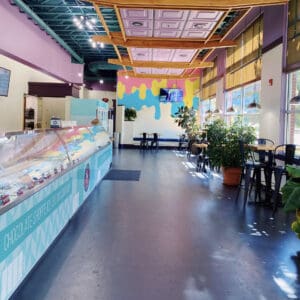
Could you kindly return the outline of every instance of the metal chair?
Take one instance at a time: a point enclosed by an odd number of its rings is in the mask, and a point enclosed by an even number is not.
[[[140,142],[140,148],[143,149],[148,149],[148,145],[149,147],[147,137],[147,133],[143,132],[142,134],[142,138]]]
[[[275,213],[279,205],[280,197],[280,193],[279,195],[282,179],[282,178],[285,174],[287,180],[289,176],[286,170],[286,165],[290,164],[294,164],[296,145],[294,144],[281,144],[275,148],[274,157],[273,167],[274,173],[275,182],[274,191],[273,212],[274,213]],[[279,165],[279,161],[283,162],[283,165]]]
[[[261,171],[265,166],[265,164],[254,159],[252,153],[246,149],[243,140],[239,140],[239,149],[241,157],[242,165],[241,163],[242,172],[239,185],[238,190],[236,197],[236,201],[238,200],[240,191],[243,186],[243,180],[244,182],[244,207],[248,200],[248,196],[252,189],[252,185],[255,184],[255,197],[254,201],[256,202],[257,196],[259,197],[259,201],[261,201]]]
[[[154,146],[157,150],[159,146],[158,133],[153,133],[153,139],[151,141],[151,149],[154,149]]]

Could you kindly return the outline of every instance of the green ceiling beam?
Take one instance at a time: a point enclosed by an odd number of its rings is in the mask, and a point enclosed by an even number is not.
[[[68,52],[75,58],[77,62],[83,64],[84,62],[82,58],[67,44],[40,18],[36,13],[31,10],[29,6],[28,6],[21,0],[13,0],[14,3],[23,11],[29,16],[43,29],[52,37]]]

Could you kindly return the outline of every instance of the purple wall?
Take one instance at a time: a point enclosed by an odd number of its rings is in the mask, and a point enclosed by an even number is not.
[[[12,6],[9,0],[0,0],[0,53],[10,57],[44,72],[61,80],[74,83],[81,84],[83,79],[78,76],[78,72],[83,74],[83,65],[79,64],[72,64],[70,55],[56,42],[45,32],[41,30],[38,26],[28,19],[26,14],[20,12],[17,6]]]
[[[277,40],[283,37],[287,29],[284,25],[285,23],[285,12],[286,14],[285,6],[281,5],[276,6],[265,7],[264,10],[264,27],[263,44],[263,48],[265,48],[269,46]]]

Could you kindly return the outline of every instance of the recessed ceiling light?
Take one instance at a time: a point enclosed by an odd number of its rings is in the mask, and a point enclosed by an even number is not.
[[[195,23],[194,25],[193,23],[193,27],[197,29],[202,29],[204,27],[205,23]]]
[[[136,27],[140,27],[143,26],[143,23],[138,21],[134,21],[133,23],[132,21],[132,25]]]
[[[128,79],[130,77],[127,75],[125,75],[125,79]]]
[[[104,82],[103,79],[100,79],[99,82],[101,84],[105,83]]]

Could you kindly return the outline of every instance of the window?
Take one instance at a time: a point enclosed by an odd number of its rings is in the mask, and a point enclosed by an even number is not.
[[[211,121],[214,119],[214,115],[213,113],[216,108],[216,98],[209,98],[211,99],[207,99],[200,102],[200,120],[201,124],[213,122]]]
[[[286,112],[287,116],[286,137],[286,142],[288,143],[299,144],[300,146],[300,106],[298,105],[290,105],[289,102],[291,98],[297,95],[299,95],[300,91],[300,70],[296,71],[288,74],[288,88],[287,95]]]
[[[230,124],[235,121],[239,118],[241,118],[245,124],[249,124],[255,127],[257,134],[259,130],[259,108],[248,108],[249,104],[254,102],[260,104],[260,95],[261,85],[260,81],[256,81],[256,82],[249,84],[239,88],[234,89],[225,93],[225,109],[226,107],[225,115],[225,119],[228,124]]]

